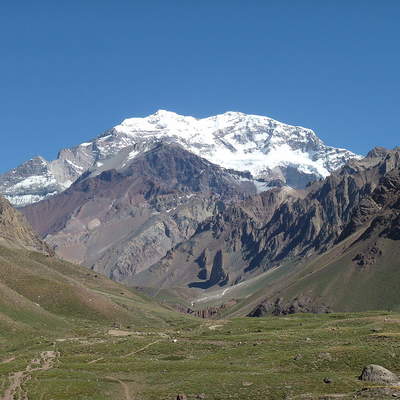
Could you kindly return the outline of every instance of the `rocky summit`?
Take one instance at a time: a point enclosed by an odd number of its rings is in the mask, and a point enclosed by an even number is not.
[[[154,114],[143,118],[128,118],[118,125],[108,130],[96,138],[69,149],[62,149],[55,160],[48,161],[41,157],[36,157],[0,176],[0,193],[7,197],[14,206],[22,206],[34,203],[63,191],[85,173],[98,174],[110,169],[122,169],[135,157],[151,149],[158,142],[179,144],[187,150],[213,163],[222,167],[248,173],[247,179],[254,179],[260,191],[265,190],[269,183],[274,185],[278,182],[297,188],[304,188],[310,181],[326,176],[349,160],[358,156],[348,150],[331,147],[324,144],[311,129],[286,124],[267,117],[236,112],[230,112],[202,119],[179,115],[170,111],[160,110]]]

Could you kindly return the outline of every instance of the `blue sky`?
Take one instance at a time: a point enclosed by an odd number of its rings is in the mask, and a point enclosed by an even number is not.
[[[77,144],[95,136],[127,117],[148,115],[160,108],[198,117],[211,115],[231,110],[264,115],[289,123],[313,128],[326,143],[364,153],[376,145],[391,147],[399,145],[400,41],[400,2],[396,0],[345,1],[295,0],[201,0],[112,0],[36,0],[2,0],[0,4],[0,68],[1,122],[0,171],[4,171],[37,154],[53,160],[59,149]]]

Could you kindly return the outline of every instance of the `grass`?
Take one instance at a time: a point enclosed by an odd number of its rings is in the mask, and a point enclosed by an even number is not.
[[[84,268],[36,253],[0,248],[0,399],[10,386],[15,372],[26,371],[13,400],[28,398],[30,400],[99,400],[103,399],[128,400],[172,400],[180,393],[185,393],[190,400],[203,394],[209,399],[306,399],[353,398],[354,393],[367,385],[358,381],[357,377],[365,365],[375,362],[400,374],[400,314],[393,312],[369,312],[316,315],[293,315],[285,317],[249,318],[234,318],[210,321],[197,319],[178,313],[161,306],[142,293],[138,293]],[[57,361],[48,368],[31,372],[27,368],[41,353],[55,351]],[[330,263],[323,264],[318,261],[314,264],[321,275],[315,282],[323,282],[332,275]],[[282,270],[277,270],[269,275],[271,285],[283,279]],[[265,292],[261,291],[249,297],[245,306],[249,308]],[[166,292],[161,295],[174,298],[174,293]],[[333,381],[328,384],[322,382],[326,376]],[[346,264],[339,259],[336,269]],[[390,278],[394,271],[384,269]],[[300,280],[293,285],[303,285]]]
[[[66,330],[72,325],[106,323],[127,326],[153,327],[155,329],[181,323],[187,320],[184,316],[163,307],[151,300],[145,295],[129,289],[87,269],[64,261],[37,253],[0,247],[0,328],[4,330],[33,331]]]
[[[386,312],[363,313],[314,315],[294,315],[287,317],[271,317],[259,319],[243,318],[221,321],[210,321],[190,320],[177,326],[154,329],[131,330],[132,336],[118,337],[108,335],[109,327],[89,322],[65,332],[63,338],[56,335],[38,336],[28,335],[0,336],[0,360],[16,358],[0,365],[0,387],[4,390],[8,383],[8,374],[22,370],[39,351],[52,350],[59,352],[58,360],[53,369],[33,373],[32,378],[24,386],[30,400],[93,399],[133,399],[151,400],[174,399],[178,393],[185,393],[190,400],[203,393],[210,399],[291,399],[300,398],[317,399],[336,394],[341,394],[350,399],[352,395],[366,385],[356,379],[364,366],[371,363],[381,364],[399,374],[400,370],[398,362],[400,355],[400,314]],[[330,385],[323,382],[325,376],[333,380]]]

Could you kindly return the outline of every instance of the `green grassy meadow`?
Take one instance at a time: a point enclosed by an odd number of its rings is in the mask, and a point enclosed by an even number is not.
[[[117,328],[83,320],[69,329],[59,330],[53,334],[0,333],[0,388],[4,392],[10,384],[10,376],[17,371],[23,371],[32,359],[41,352],[51,350],[57,353],[57,358],[51,369],[31,372],[31,378],[22,385],[21,394],[32,400],[91,399],[137,399],[150,400],[175,399],[178,393],[185,393],[188,399],[316,399],[353,398],[354,393],[369,385],[356,379],[364,366],[371,363],[380,364],[395,372],[400,373],[400,314],[372,312],[368,313],[309,315],[294,315],[286,317],[245,318],[217,321],[210,321],[187,318],[171,321],[168,327],[153,329],[149,324],[147,328],[123,327]],[[327,384],[323,381],[327,376],[332,382]]]

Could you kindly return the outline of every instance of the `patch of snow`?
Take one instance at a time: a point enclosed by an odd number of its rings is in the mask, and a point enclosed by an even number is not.
[[[130,160],[136,157],[139,153],[138,151],[131,151],[128,155],[127,160]]]
[[[256,187],[257,191],[257,193],[260,193],[271,189],[273,186],[268,185],[268,183],[267,182],[263,182],[255,180],[253,182]]]
[[[78,165],[67,159],[65,161],[75,168],[76,169],[81,170],[85,169],[84,168]]]
[[[21,188],[25,188],[35,186],[48,186],[49,184],[56,183],[56,181],[54,177],[44,176],[38,175],[34,175],[26,178],[17,183],[10,188],[12,190],[16,190]]]

